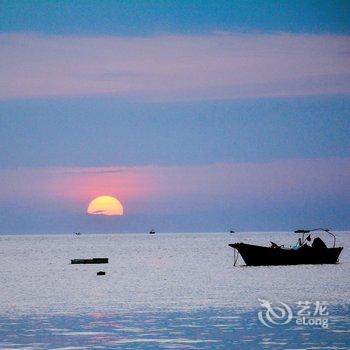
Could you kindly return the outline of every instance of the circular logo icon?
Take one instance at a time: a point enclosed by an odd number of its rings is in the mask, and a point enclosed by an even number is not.
[[[286,304],[282,302],[279,302],[280,306],[273,306],[269,301],[262,299],[258,299],[260,303],[264,310],[258,312],[258,317],[261,323],[268,327],[272,328],[275,325],[283,325],[289,323],[292,319],[293,316],[291,308]]]

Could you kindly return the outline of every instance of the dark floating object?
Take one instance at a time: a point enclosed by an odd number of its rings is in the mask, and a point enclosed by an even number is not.
[[[105,275],[106,275],[106,272],[104,271],[98,271],[97,274],[98,276]]]
[[[91,259],[73,259],[71,260],[71,264],[103,264],[108,263],[108,258],[93,258]]]
[[[155,234],[155,230],[151,229],[153,230],[149,231],[149,234]]]
[[[235,233],[235,231],[234,230],[230,230],[230,233]]]
[[[75,232],[75,235],[81,235],[81,233],[79,232]]]
[[[294,246],[290,248],[286,248],[282,245],[280,246],[273,242],[271,242],[271,247],[267,247],[241,243],[228,244],[229,246],[235,249],[235,260],[234,265],[236,264],[238,257],[238,253],[236,256],[236,249],[242,257],[247,266],[275,265],[287,265],[310,264],[336,264],[343,247],[335,247],[336,236],[327,229],[317,228],[319,229],[307,230],[297,230],[293,232],[302,234],[302,238],[299,238],[298,243]],[[312,240],[309,233],[315,231],[323,231],[328,233],[333,236],[334,239],[332,248],[328,248],[321,238],[317,237],[313,240],[312,245],[306,244]],[[304,234],[309,234],[305,239],[304,238]]]

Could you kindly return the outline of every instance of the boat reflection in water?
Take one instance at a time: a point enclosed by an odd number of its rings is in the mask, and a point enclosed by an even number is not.
[[[235,265],[238,258],[237,250],[242,257],[247,266],[275,265],[286,265],[309,264],[334,264],[338,262],[338,259],[343,247],[335,247],[336,236],[327,229],[317,228],[319,229],[307,230],[297,230],[293,232],[302,234],[302,238],[299,238],[298,242],[294,247],[286,248],[282,245],[280,246],[273,242],[271,242],[271,246],[267,247],[241,243],[228,244],[229,246],[235,249]],[[333,246],[334,247],[328,248],[321,238],[318,237],[314,238],[312,243],[310,232],[322,231],[328,233],[334,237]],[[309,234],[306,238],[305,239],[305,234]]]

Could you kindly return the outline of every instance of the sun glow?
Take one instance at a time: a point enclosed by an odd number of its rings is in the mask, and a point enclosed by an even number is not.
[[[96,215],[105,215],[110,216],[117,215],[122,216],[124,211],[123,207],[120,201],[117,199],[111,196],[99,196],[92,200],[89,205],[87,209],[87,213],[89,214]]]

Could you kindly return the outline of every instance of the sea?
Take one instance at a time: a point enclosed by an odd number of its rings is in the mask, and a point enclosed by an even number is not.
[[[227,245],[235,241],[270,246],[270,241],[287,246],[294,244],[299,236],[291,232],[240,232],[236,233],[202,233],[110,234],[0,235],[0,349],[229,349],[350,349],[350,232],[336,232],[337,244],[344,247],[338,265],[315,265],[247,267],[240,257],[234,267],[234,250]],[[70,259],[108,257],[110,263],[94,265],[75,265],[70,263]],[[326,235],[324,239],[329,247],[333,244],[332,237]],[[101,270],[107,274],[102,276],[96,274]]]

